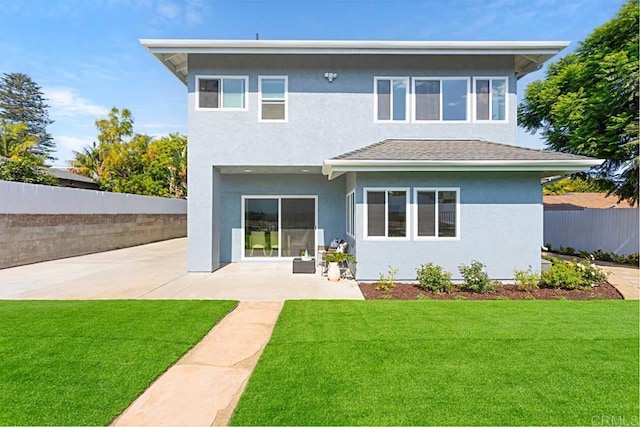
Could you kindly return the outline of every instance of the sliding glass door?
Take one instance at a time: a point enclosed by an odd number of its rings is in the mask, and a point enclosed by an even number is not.
[[[243,198],[244,224],[244,258],[273,258],[300,257],[306,254],[315,258],[316,250],[316,235],[317,205],[315,197],[303,196],[247,196]]]

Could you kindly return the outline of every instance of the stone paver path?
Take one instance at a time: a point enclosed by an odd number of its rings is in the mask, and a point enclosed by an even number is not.
[[[283,302],[240,302],[236,309],[224,318],[206,337],[156,381],[117,418],[113,425],[118,426],[172,426],[181,425],[196,426],[227,425],[249,377],[270,337],[282,307]]]

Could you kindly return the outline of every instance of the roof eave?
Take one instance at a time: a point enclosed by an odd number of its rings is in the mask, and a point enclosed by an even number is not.
[[[184,63],[187,63],[189,54],[277,54],[364,55],[380,54],[387,55],[512,55],[516,57],[515,71],[518,79],[529,73],[537,70],[547,61],[568,46],[571,42],[563,41],[549,41],[545,42],[531,41],[494,42],[470,41],[427,42],[421,41],[360,41],[338,40],[221,40],[177,39],[139,39],[140,43],[148,50],[179,79],[186,84],[187,70],[176,70],[173,63],[167,60],[168,56],[184,55]]]
[[[520,172],[524,171],[535,172],[540,172],[541,177],[562,174],[568,174],[586,171],[591,167],[600,165],[603,161],[599,159],[559,160],[542,160],[536,161],[528,160],[524,161],[514,160],[480,160],[458,161],[401,161],[379,160],[351,160],[329,159],[323,163],[322,173],[331,180],[347,172],[396,172],[400,171],[413,172],[473,171],[494,172]]]

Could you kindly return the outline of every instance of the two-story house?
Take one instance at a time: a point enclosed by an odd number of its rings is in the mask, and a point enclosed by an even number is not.
[[[415,268],[429,261],[439,264],[459,278],[457,266],[476,259],[486,264],[488,273],[496,279],[512,279],[514,268],[539,270],[543,228],[541,177],[585,170],[601,161],[585,157],[516,147],[516,82],[567,46],[567,42],[411,42],[393,41],[141,40],[143,45],[188,88],[188,271],[212,272],[223,263],[291,259],[305,252],[314,257],[319,245],[328,245],[332,238],[345,238],[357,260],[356,279],[374,280],[391,265],[399,270],[398,279],[415,279]]]

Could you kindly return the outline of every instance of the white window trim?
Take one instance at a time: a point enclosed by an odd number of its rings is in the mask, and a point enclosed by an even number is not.
[[[195,75],[195,92],[196,96],[195,101],[195,111],[222,111],[226,112],[233,111],[248,111],[248,103],[249,81],[248,76],[234,75]],[[226,108],[222,107],[223,99],[223,79],[231,79],[244,80],[244,108]],[[200,97],[199,83],[201,79],[220,79],[220,108],[200,107],[199,103]]]
[[[457,77],[445,76],[414,76],[411,80],[411,120],[415,123],[442,124],[450,124],[469,123],[471,122],[470,99],[472,96],[470,85],[471,85],[471,78],[464,76]],[[467,85],[466,110],[466,120],[443,120],[443,115],[444,109],[442,103],[443,98],[442,81],[446,80],[455,80],[466,81]],[[435,80],[440,81],[439,103],[440,107],[440,115],[438,120],[418,120],[416,117],[417,108],[416,107],[416,91],[415,89],[416,81],[422,81],[425,80]]]
[[[351,237],[355,238],[356,219],[355,206],[355,190],[351,190],[353,191],[348,192],[345,198],[346,204],[346,234]]]
[[[288,76],[284,75],[259,75],[258,78],[258,102],[259,106],[258,111],[258,121],[262,123],[288,123],[288,106],[289,102],[288,93]],[[285,118],[282,120],[266,120],[262,119],[262,79],[284,79],[284,108]],[[273,99],[265,100],[266,101],[278,101]]]
[[[410,123],[411,111],[411,100],[410,77],[406,76],[374,76],[374,97],[373,101],[374,107],[374,116],[373,114],[374,123],[383,123],[387,124],[392,123]],[[393,85],[391,81],[390,89],[390,120],[378,120],[378,99],[377,84],[378,80],[404,80],[406,83],[406,95],[405,110],[406,112],[404,120],[393,120]]]
[[[315,217],[314,238],[315,256],[316,260],[318,256],[318,208],[318,195],[241,195],[241,236],[242,240],[240,249],[241,253],[240,260],[248,262],[279,262],[292,260],[298,256],[283,257],[281,245],[279,245],[277,257],[247,257],[245,254],[245,203],[246,199],[278,199],[278,225],[279,241],[282,241],[281,236],[282,229],[281,222],[281,206],[283,198],[290,199],[300,198],[301,199],[315,199]]]
[[[509,76],[473,76],[472,99],[473,118],[474,122],[485,124],[486,123],[509,123]],[[492,80],[505,80],[505,120],[492,120],[492,108],[493,104],[492,99]],[[489,120],[478,119],[477,117],[476,80],[489,80]]]
[[[403,241],[410,240],[411,232],[410,228],[411,220],[410,197],[410,187],[363,187],[363,236],[364,240],[375,241],[385,241],[389,240],[394,241]],[[388,237],[388,191],[405,191],[406,195],[406,233],[405,237]],[[384,223],[385,236],[368,236],[368,207],[367,194],[369,191],[376,192],[385,192],[385,225]]]
[[[413,233],[412,236],[414,240],[427,241],[459,241],[461,234],[460,214],[461,210],[460,199],[460,187],[419,187],[413,189],[413,206],[412,213],[413,217],[412,226]],[[452,237],[438,237],[439,230],[438,215],[438,195],[437,193],[443,191],[456,191],[456,236]],[[436,192],[435,203],[436,214],[435,229],[435,236],[418,236],[418,192]]]

